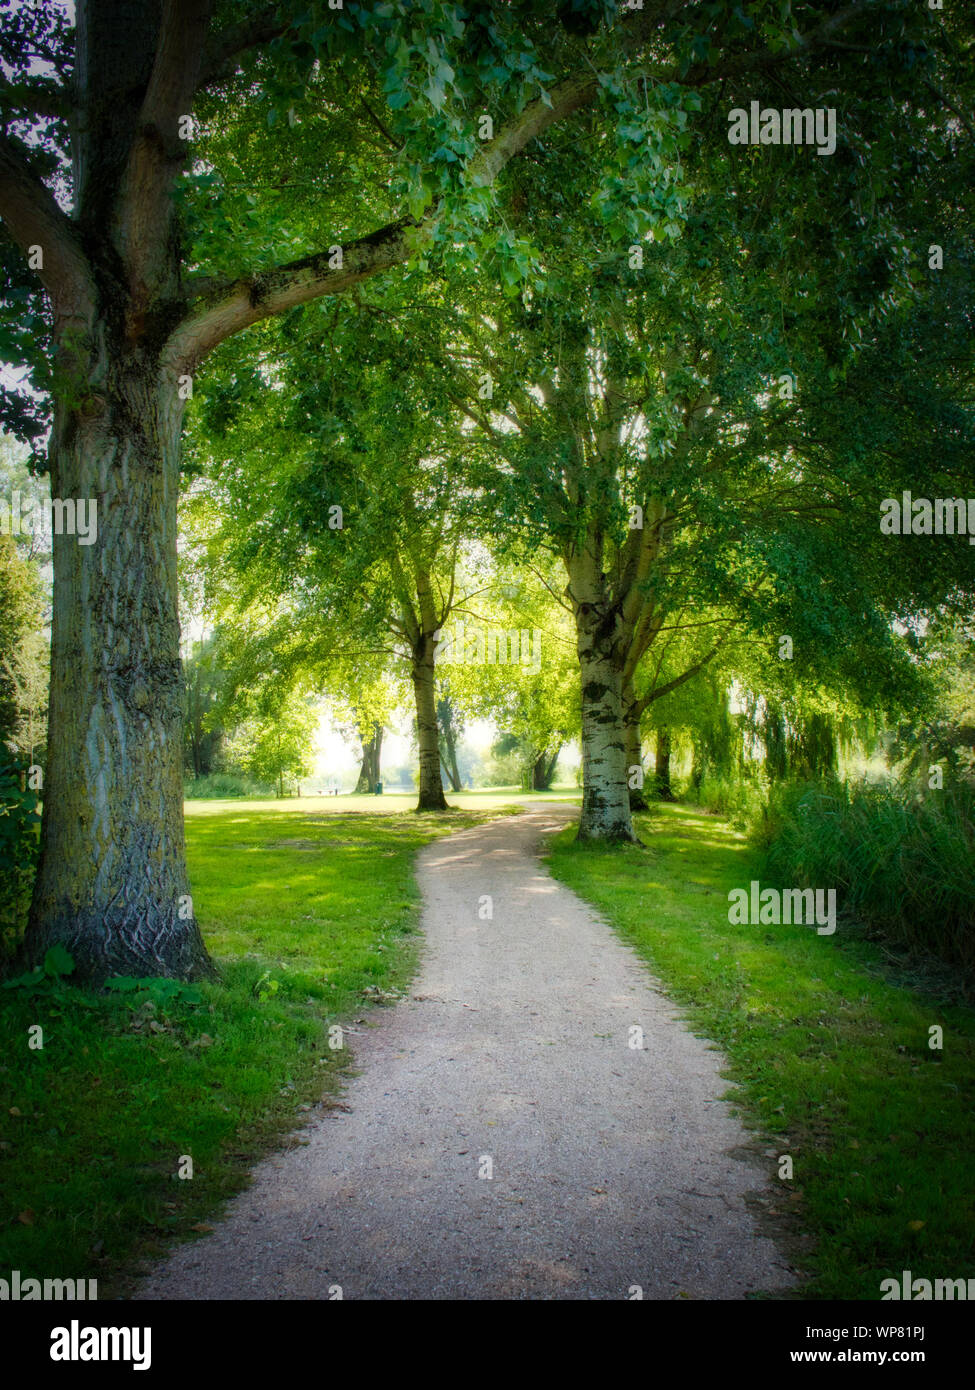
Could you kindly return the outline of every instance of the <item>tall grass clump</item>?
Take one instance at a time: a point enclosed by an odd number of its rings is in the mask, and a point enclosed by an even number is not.
[[[781,886],[836,888],[840,910],[864,924],[875,935],[911,953],[934,956],[969,973],[975,973],[975,790],[963,783],[923,795],[907,784],[873,785],[833,781],[779,786],[771,793],[760,822],[759,839],[767,853],[767,871]]]
[[[759,784],[755,781],[729,775],[707,774],[696,781],[691,779],[681,799],[708,812],[728,819],[736,829],[743,830],[761,814],[762,804],[762,793]]]

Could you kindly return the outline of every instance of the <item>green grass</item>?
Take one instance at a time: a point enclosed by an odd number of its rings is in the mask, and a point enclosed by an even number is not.
[[[926,1279],[975,1276],[975,1119],[975,1012],[909,985],[881,950],[842,922],[831,938],[804,927],[741,927],[728,924],[728,890],[764,877],[761,855],[724,822],[681,806],[661,806],[638,822],[648,848],[603,849],[574,845],[570,828],[555,840],[549,861],[553,874],[596,907],[651,966],[696,1031],[725,1050],[742,1115],[763,1147],[793,1156],[795,1179],[779,1183],[774,1157],[765,1159],[779,1192],[771,1205],[772,1219],[791,1240],[792,1255],[808,1277],[798,1296],[809,1298],[879,1299],[881,1280],[907,1269]],[[929,1026],[944,1027],[943,1051],[929,1049]]]
[[[415,965],[418,938],[418,895],[412,871],[414,852],[429,840],[496,815],[501,802],[440,816],[393,813],[375,797],[367,815],[351,813],[334,799],[311,809],[305,802],[187,806],[187,837],[194,906],[222,979],[200,987],[203,1003],[166,1006],[66,987],[43,998],[0,990],[0,1275],[17,1268],[25,1278],[96,1278],[100,1298],[124,1291],[139,1260],[161,1253],[169,1241],[192,1234],[244,1183],[255,1157],[284,1141],[317,1105],[336,1095],[349,1054],[329,1049],[329,1025],[352,1023],[345,1038],[354,1059],[356,1022],[373,1003],[406,987]],[[43,1028],[43,1050],[28,1048],[28,1030],[37,1023]],[[192,1181],[176,1176],[182,1155],[193,1159]]]

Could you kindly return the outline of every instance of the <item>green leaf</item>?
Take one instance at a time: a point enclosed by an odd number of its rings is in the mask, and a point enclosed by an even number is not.
[[[2,986],[6,989],[29,989],[45,981],[44,970],[40,967],[36,967],[31,971],[7,981]]]
[[[73,973],[75,969],[75,963],[70,953],[61,944],[55,944],[46,953],[43,964],[43,973],[49,977],[67,976]]]

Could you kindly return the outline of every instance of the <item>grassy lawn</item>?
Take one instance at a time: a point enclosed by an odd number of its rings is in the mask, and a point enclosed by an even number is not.
[[[792,1254],[809,1277],[801,1298],[879,1299],[881,1280],[907,1269],[925,1279],[975,1276],[975,1118],[975,1011],[914,988],[881,951],[841,921],[832,938],[805,927],[730,926],[727,891],[763,877],[761,858],[727,823],[680,806],[662,806],[640,822],[647,849],[603,850],[574,846],[570,828],[555,839],[549,863],[553,874],[596,907],[650,965],[696,1031],[725,1050],[744,1121],[767,1140],[769,1173],[778,1181],[776,1155],[791,1154],[795,1173],[770,1205],[771,1220],[793,1235]],[[929,1026],[944,1027],[943,1051],[929,1049]]]
[[[255,1157],[284,1141],[313,1108],[335,1096],[355,1042],[355,1027],[369,1007],[407,986],[416,960],[418,896],[411,867],[415,851],[433,838],[491,818],[502,808],[500,797],[472,798],[447,816],[391,814],[390,797],[270,803],[199,803],[187,805],[187,840],[195,910],[222,977],[219,983],[199,986],[200,1003],[154,1001],[143,992],[114,997],[66,987],[32,997],[19,990],[0,990],[0,1272],[32,1277],[97,1279],[99,1298],[124,1291],[138,1259],[160,1253],[170,1240],[204,1229],[222,1200],[240,1188]],[[341,1052],[329,1047],[329,1026],[349,1024]],[[43,1027],[43,1049],[28,1048],[29,1028]],[[177,1176],[184,1155],[193,1159],[192,1180]]]

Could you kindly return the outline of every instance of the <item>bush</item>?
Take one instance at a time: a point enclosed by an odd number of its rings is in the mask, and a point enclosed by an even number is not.
[[[902,784],[869,785],[828,782],[777,787],[765,808],[758,837],[766,850],[769,874],[783,886],[836,888],[839,908],[866,925],[871,933],[912,952],[932,955],[969,973],[975,969],[975,789],[960,784],[921,797]]]
[[[233,798],[264,799],[274,796],[273,789],[264,784],[252,780],[242,775],[230,773],[215,773],[202,777],[189,779],[184,782],[184,797],[192,799],[229,799]]]
[[[36,869],[39,846],[40,820],[38,797],[36,792],[24,789],[28,762],[12,754],[4,744],[0,744],[0,884],[4,885],[0,898],[0,965],[6,965],[13,957],[23,936]]]
[[[691,783],[680,798],[711,813],[728,818],[736,829],[744,830],[760,815],[762,806],[760,787],[756,783],[738,778],[713,776],[704,776],[696,787]]]

